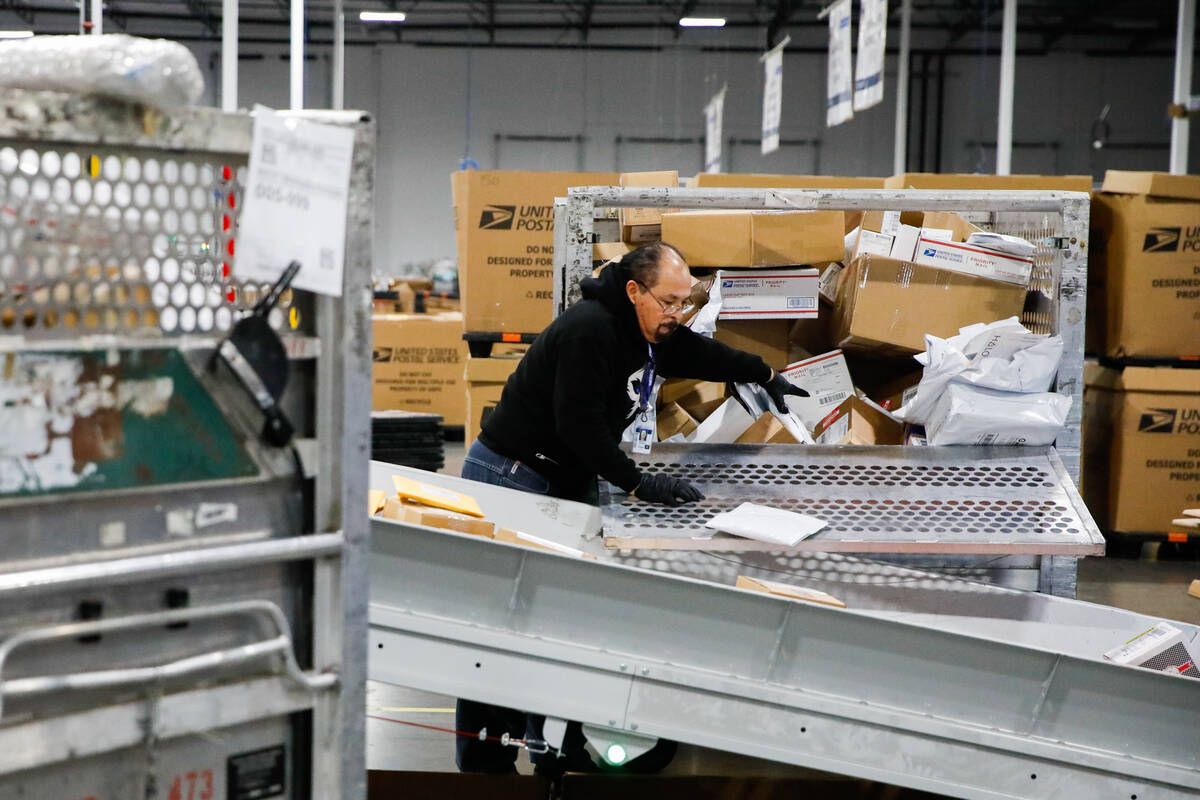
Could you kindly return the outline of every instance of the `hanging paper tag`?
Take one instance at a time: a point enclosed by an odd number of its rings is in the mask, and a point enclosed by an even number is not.
[[[831,127],[849,120],[853,115],[853,85],[851,43],[851,7],[850,0],[840,0],[832,5],[828,16],[829,24],[829,39],[827,85],[827,109],[826,118],[827,126]]]

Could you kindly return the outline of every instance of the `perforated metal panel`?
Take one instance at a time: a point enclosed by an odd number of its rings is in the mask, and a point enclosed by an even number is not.
[[[246,171],[246,156],[188,153],[0,141],[0,335],[18,333],[33,339],[57,339],[89,334],[152,334],[220,335],[258,300],[265,286],[237,281],[234,264],[242,185]],[[271,315],[272,325],[281,330],[300,326],[300,316],[289,291]]]
[[[702,502],[673,507],[644,503],[611,488],[602,495],[606,535],[611,546],[625,548],[702,546],[713,549],[758,549],[762,543],[720,535],[696,545],[695,537],[713,534],[704,525],[710,518],[747,501],[815,516],[829,525],[799,547],[803,549],[878,552],[1097,552],[1104,540],[1086,513],[1055,452],[1049,448],[870,448],[703,446],[657,446],[651,457],[638,463],[641,470],[683,478],[699,486],[707,497]]]
[[[1058,238],[1062,236],[1062,215],[1057,213],[1035,214],[1013,212],[993,214],[994,220],[991,224],[982,226],[995,232],[1022,237],[1037,246],[1033,257],[1034,265],[1028,290],[1026,305],[1021,316],[1021,322],[1033,332],[1041,334],[1051,334],[1056,332],[1057,304],[1060,289],[1058,276],[1063,274],[1063,250],[1057,246]]]

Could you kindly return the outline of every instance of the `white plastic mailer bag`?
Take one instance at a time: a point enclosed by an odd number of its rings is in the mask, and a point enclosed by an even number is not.
[[[204,90],[204,78],[195,57],[187,47],[175,41],[143,38],[122,34],[109,34],[100,36],[41,36],[3,43],[0,47],[0,86],[33,90],[46,90],[103,95],[163,107],[190,105],[201,100]]]
[[[1063,350],[1063,340],[1059,335],[1036,335],[1020,324],[1015,316],[995,323],[966,326],[956,336],[945,339],[926,334],[926,352],[913,357],[925,367],[915,397],[895,413],[898,418],[916,424],[927,424],[949,383],[962,383],[1009,392],[1047,392],[1052,385]]]
[[[1052,444],[1065,423],[1072,401],[1070,397],[1054,393],[1017,393],[1000,391],[951,382],[945,389],[926,426],[929,445],[979,445],[1002,446],[1022,445],[1039,446]]]
[[[726,533],[789,547],[814,534],[826,526],[826,522],[814,517],[798,513],[747,502],[730,511],[719,514],[704,524],[708,527]]]

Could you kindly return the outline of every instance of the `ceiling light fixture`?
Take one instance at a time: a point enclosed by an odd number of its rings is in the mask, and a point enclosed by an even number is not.
[[[406,12],[391,12],[361,11],[359,17],[360,21],[365,22],[404,22],[406,19]]]
[[[709,27],[718,28],[723,27],[726,23],[725,18],[683,17],[678,21],[679,27]]]

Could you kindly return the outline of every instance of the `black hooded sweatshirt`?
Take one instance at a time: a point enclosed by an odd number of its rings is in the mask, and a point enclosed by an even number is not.
[[[500,402],[483,425],[479,440],[493,451],[527,464],[567,495],[581,494],[597,474],[627,492],[634,490],[642,477],[634,461],[619,448],[621,436],[632,420],[637,407],[643,370],[648,360],[648,345],[626,292],[628,269],[613,263],[597,277],[581,281],[583,300],[568,308],[539,335],[505,385]],[[653,345],[657,375],[664,377],[679,377],[715,381],[766,382],[771,370],[760,357],[736,350],[680,325],[665,341]]]

